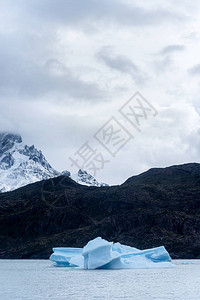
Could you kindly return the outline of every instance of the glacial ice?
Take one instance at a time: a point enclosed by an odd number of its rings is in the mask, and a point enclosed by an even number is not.
[[[53,261],[56,266],[75,267],[79,266],[80,264],[83,265],[84,257],[83,259],[82,252],[82,248],[64,248],[60,247],[58,248],[53,248],[53,252],[55,252],[50,256],[50,260]],[[75,262],[74,264],[73,259],[76,259]]]
[[[105,240],[100,237],[98,237],[86,243],[88,244],[83,248],[53,248],[53,253],[50,257],[50,260],[54,262],[54,265],[58,266],[73,267],[77,267],[83,269],[124,269],[147,268],[165,268],[174,267],[169,254],[166,250],[164,246],[162,246],[155,248],[143,250],[139,250],[139,249],[117,243],[109,242]]]

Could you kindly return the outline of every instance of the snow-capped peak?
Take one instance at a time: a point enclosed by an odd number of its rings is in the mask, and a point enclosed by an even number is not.
[[[47,161],[41,151],[39,151],[32,145],[30,147],[24,144],[20,135],[8,133],[0,133],[0,192],[10,191],[34,182],[58,176],[60,173],[53,169]]]
[[[102,187],[103,186],[108,186],[108,184],[100,182],[97,181],[95,177],[90,174],[86,171],[81,169],[79,169],[78,173],[72,174],[68,171],[66,171],[62,172],[63,175],[68,176],[73,180],[80,184],[90,186]]]
[[[0,133],[0,192],[4,192],[11,191],[34,182],[44,180],[62,175],[68,176],[75,181],[80,184],[91,186],[108,186],[104,183],[99,183],[93,176],[82,170],[79,170],[77,174],[71,175],[69,171],[65,171],[61,173],[55,170],[47,161],[41,151],[37,150],[34,145],[28,146],[24,144],[20,135],[11,133]]]

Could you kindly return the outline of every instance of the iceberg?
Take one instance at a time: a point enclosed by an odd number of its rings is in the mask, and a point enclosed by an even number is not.
[[[54,265],[57,266],[72,267],[76,267],[80,265],[82,266],[84,263],[84,259],[82,255],[82,248],[65,248],[59,247],[57,248],[53,248],[53,253],[50,257],[50,260],[53,261]],[[74,259],[74,264],[73,262]]]
[[[98,237],[88,242],[84,248],[53,248],[53,253],[50,257],[50,259],[54,264],[55,266],[74,267],[84,269],[88,269],[92,270],[97,269],[126,269],[149,268],[165,268],[174,267],[174,265],[169,254],[166,250],[164,246],[144,250],[140,250],[136,248],[118,243],[109,242],[105,240],[100,237]]]

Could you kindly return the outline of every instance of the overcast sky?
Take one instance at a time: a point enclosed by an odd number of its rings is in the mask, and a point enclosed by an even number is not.
[[[52,166],[58,170],[76,171],[76,167],[72,166],[69,157],[80,158],[76,153],[86,142],[107,160],[104,167],[96,174],[97,179],[112,184],[121,183],[131,176],[146,170],[151,167],[161,167],[188,162],[200,162],[200,9],[200,2],[195,0],[172,1],[152,0],[144,1],[120,0],[3,0],[0,3],[0,125],[2,131],[11,131],[20,133],[26,143],[41,149]],[[113,157],[111,148],[106,149],[94,136],[112,116],[125,130],[127,136],[135,136],[126,142]],[[139,117],[142,123],[140,132],[118,111],[137,90],[144,96],[152,110],[146,110],[146,117]]]

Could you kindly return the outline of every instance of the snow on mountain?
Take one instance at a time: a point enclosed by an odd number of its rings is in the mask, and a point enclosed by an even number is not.
[[[47,179],[58,176],[60,173],[53,169],[47,161],[41,151],[38,151],[33,145],[29,147],[23,143],[20,135],[13,134],[9,133],[0,133],[0,192],[4,192],[13,190],[31,183],[45,179]]]
[[[90,186],[106,186],[106,184],[100,183],[91,175],[85,171],[79,170],[77,174],[72,175],[67,170],[62,173],[55,170],[47,161],[41,151],[39,151],[33,146],[28,146],[23,143],[21,136],[17,134],[7,133],[0,133],[0,192],[4,192],[11,191],[28,184],[62,175],[68,176],[80,184],[84,184]]]
[[[76,174],[71,174],[70,172],[66,171],[65,170],[62,174],[66,176],[68,176],[73,180],[80,184],[86,185],[89,186],[95,186],[97,187],[108,186],[108,184],[100,182],[97,181],[95,177],[83,170],[79,169],[78,173]]]

